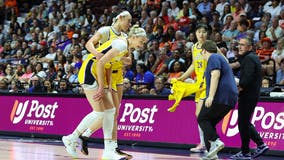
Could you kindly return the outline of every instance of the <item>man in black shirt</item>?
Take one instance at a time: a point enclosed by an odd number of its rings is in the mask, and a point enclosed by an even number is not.
[[[268,149],[268,146],[264,143],[262,139],[259,135],[255,128],[250,122],[251,117],[253,113],[259,99],[260,93],[260,89],[262,80],[261,69],[261,63],[258,56],[252,50],[253,46],[251,40],[247,38],[241,38],[239,42],[239,46],[240,64],[240,75],[239,86],[238,115],[238,125],[242,143],[241,148],[241,152],[238,153],[230,157],[232,159],[236,159],[241,160],[254,158],[259,156]],[[252,153],[250,153],[249,144],[251,138],[257,145],[256,150]]]

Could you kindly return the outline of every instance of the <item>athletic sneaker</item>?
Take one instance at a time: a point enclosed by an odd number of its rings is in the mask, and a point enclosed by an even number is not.
[[[118,154],[123,156],[127,156],[128,159],[131,159],[133,156],[124,152],[118,148],[115,149]]]
[[[129,159],[125,156],[120,155],[114,151],[104,151],[106,150],[103,151],[102,160],[126,160]]]
[[[242,151],[239,152],[231,156],[230,155],[230,159],[233,159],[237,157],[242,154]]]
[[[251,155],[252,155],[253,158],[259,157],[259,156],[269,149],[269,148],[265,143],[259,146],[253,151]]]
[[[252,157],[250,153],[242,154],[244,153],[240,152],[230,157],[230,159],[237,160],[252,160]]]
[[[212,156],[214,157],[209,157],[206,155],[202,157],[202,160],[218,160],[218,156],[216,155]]]
[[[210,149],[207,156],[210,157],[215,157],[213,156],[217,155],[218,152],[224,148],[224,144],[218,137],[216,140],[210,143],[211,145]]]
[[[78,142],[71,137],[71,135],[67,136],[63,136],[62,139],[63,142],[67,152],[74,158],[77,158],[78,156],[76,150],[77,145],[78,147]]]
[[[79,143],[80,151],[83,153],[81,154],[88,155],[88,141],[87,143],[88,137],[85,137],[80,135],[79,138]]]
[[[195,148],[191,148],[190,151],[190,152],[197,153],[202,153],[206,151],[206,147],[204,145],[200,144],[198,144]]]

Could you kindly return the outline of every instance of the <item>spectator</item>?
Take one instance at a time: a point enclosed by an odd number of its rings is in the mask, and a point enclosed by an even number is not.
[[[57,75],[55,66],[53,62],[54,61],[49,61],[48,66],[46,73],[46,77],[44,78],[50,79],[52,82],[56,77],[56,73]]]
[[[266,37],[262,39],[261,40],[261,44],[262,44],[261,48],[257,49],[256,52],[259,57],[261,61],[263,61],[267,60],[271,58],[272,53],[274,50],[271,39],[267,37]]]
[[[222,40],[222,34],[220,32],[216,32],[218,33],[215,33],[214,40],[216,42],[217,46],[220,50],[225,49],[227,52],[228,48],[226,42]]]
[[[123,83],[123,94],[126,95],[135,95],[135,91],[132,87],[130,80],[128,78],[124,78]]]
[[[147,68],[147,70],[155,71],[154,70],[156,69],[153,68],[155,64],[156,60],[157,62],[157,57],[154,53],[150,53],[146,62],[145,63],[145,64]]]
[[[44,91],[47,93],[58,93],[54,88],[54,86],[51,80],[47,79],[43,81]]]
[[[149,93],[149,88],[153,87],[154,85],[154,74],[150,71],[146,69],[146,66],[142,63],[138,63],[136,66],[136,72],[137,72],[136,76],[134,80],[136,84],[136,85],[132,87],[136,90],[136,93],[142,94]]]
[[[145,29],[147,24],[148,24],[149,19],[150,19],[148,15],[147,11],[143,10],[142,12],[141,10],[141,17],[139,21],[141,23],[141,27]]]
[[[183,16],[180,17],[178,21],[178,23],[180,31],[184,32],[186,36],[187,35],[188,35],[191,29],[192,29],[191,24],[191,19],[189,17],[189,10],[188,8],[184,8],[183,11]]]
[[[241,20],[239,23],[238,27],[237,28],[239,32],[236,37],[237,40],[241,40],[239,39],[244,38],[248,36],[247,30],[248,31],[249,24],[247,20]]]
[[[176,59],[173,63],[172,67],[170,69],[167,77],[168,81],[166,82],[170,83],[171,79],[180,77],[184,72],[184,63],[181,62],[177,60]]]
[[[28,66],[27,64],[25,71],[23,75],[19,77],[19,80],[22,82],[28,83],[29,79],[34,75],[34,71],[33,66],[29,64]]]
[[[44,92],[44,89],[42,83],[42,78],[36,75],[34,76],[30,79],[30,86],[27,91],[29,93],[40,93]]]
[[[9,93],[18,93],[20,91],[21,92],[19,89],[20,86],[20,82],[16,80],[12,80],[11,84],[9,88]]]
[[[219,16],[220,14],[222,18],[225,8],[226,5],[230,5],[229,4],[226,0],[220,0],[220,1],[216,6],[216,11],[220,12],[219,13]]]
[[[270,40],[274,43],[276,43],[279,38],[283,37],[284,31],[283,33],[283,29],[279,26],[279,18],[277,17],[273,17],[275,18],[272,18],[271,24],[271,28],[270,26],[266,31],[266,34],[269,39],[270,37]]]
[[[222,38],[226,43],[227,47],[229,47],[231,42],[236,38],[239,33],[239,30],[237,28],[238,25],[236,21],[232,21],[228,30],[227,28],[223,33]]]
[[[5,78],[1,77],[0,80],[0,92],[8,92],[8,80]]]
[[[155,87],[151,89],[150,92],[151,95],[162,95],[167,96],[171,93],[170,89],[165,87],[165,82],[166,82],[165,78],[161,76],[157,76],[155,79],[154,86]]]
[[[185,62],[184,57],[183,59],[179,50],[175,49],[173,52],[173,53],[172,57],[168,60],[167,66],[167,70],[169,71],[173,71],[174,69],[174,62],[178,61],[182,64],[180,65],[183,66],[185,65]],[[184,68],[180,68],[181,70],[182,72]]]
[[[59,82],[58,93],[65,94],[72,94],[73,93],[71,89],[70,91],[70,87],[69,89],[70,86],[69,83],[67,79],[61,79]]]
[[[163,46],[160,50],[160,54],[156,57],[158,57],[153,67],[152,68],[153,70],[152,71],[155,75],[159,75],[165,73],[163,72],[167,72],[167,65],[166,63],[169,59],[168,54],[167,56],[166,50]]]
[[[203,0],[202,2],[198,4],[197,8],[202,15],[205,16],[209,16],[211,9],[212,6],[210,5],[214,5],[209,1],[207,0]]]
[[[221,23],[225,24],[226,22],[227,17],[230,16],[232,20],[234,19],[231,13],[231,9],[229,4],[227,4],[224,6],[224,10],[223,13],[219,14],[221,15],[220,18]]]
[[[236,12],[232,12],[232,15],[235,21],[238,22],[240,21],[240,17],[242,14],[246,14],[240,3],[241,2],[236,2],[234,3],[235,11]]]
[[[280,63],[281,61],[284,57],[284,37],[283,37],[279,39],[278,39],[277,43],[276,47],[277,46],[275,50],[272,52],[272,57],[271,55],[272,59],[274,59],[276,64],[275,68],[276,66],[276,72],[280,67]]]
[[[227,15],[224,21],[225,22],[221,21],[221,22],[223,26],[221,31],[222,33],[227,30],[230,29],[233,19],[234,18],[230,15],[228,15],[228,17]]]
[[[261,23],[260,27],[258,28],[256,28],[254,36],[254,39],[253,39],[255,43],[259,42],[262,38],[260,40],[260,33],[263,32],[265,33],[268,27],[267,24],[268,23]],[[266,36],[264,33],[265,36],[263,37],[267,37]]]
[[[263,7],[263,12],[268,13],[270,13],[272,18],[277,17],[279,14],[280,16],[280,14],[282,7],[281,5],[284,5],[280,3],[280,0],[270,0],[272,1],[267,1]]]
[[[170,18],[172,16],[175,20],[176,18],[177,17],[180,10],[180,9],[177,5],[177,1],[176,0],[172,0],[171,2],[170,0],[170,8],[168,10],[168,14]]]
[[[280,62],[280,67],[276,74],[276,84],[283,85],[284,85],[284,60],[283,58]]]

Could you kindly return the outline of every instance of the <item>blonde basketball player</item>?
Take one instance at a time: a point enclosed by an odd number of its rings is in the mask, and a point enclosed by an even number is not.
[[[84,89],[87,98],[93,109],[93,111],[83,118],[83,119],[77,127],[72,134],[63,137],[62,139],[66,148],[67,152],[74,157],[77,157],[76,148],[78,138],[86,129],[91,127],[94,123],[98,123],[103,120],[104,143],[105,145],[103,154],[101,159],[117,159],[126,158],[117,154],[116,149],[116,141],[117,140],[113,139],[114,117],[116,110],[114,106],[111,94],[108,89],[104,89],[108,86],[107,82],[111,75],[105,70],[109,71],[108,66],[109,62],[119,59],[127,52],[129,48],[142,48],[144,44],[147,40],[146,36],[146,32],[140,27],[135,26],[130,30],[128,39],[121,37],[107,41],[104,45],[105,49],[100,52],[105,54],[101,58],[97,60],[93,55],[89,55],[87,59],[84,62],[80,70],[79,75],[79,81],[82,85]]]
[[[112,26],[107,26],[100,28],[90,40],[86,43],[86,47],[89,52],[93,53],[98,60],[103,55],[98,48],[107,41],[119,37],[124,37],[128,36],[124,33],[128,32],[129,28],[131,25],[132,18],[131,14],[127,11],[123,11],[118,15],[114,18]],[[112,63],[112,85],[111,85],[113,90],[112,95],[114,104],[116,108],[115,121],[113,136],[113,138],[117,140],[117,119],[119,111],[119,108],[122,97],[122,87],[123,81],[122,68],[123,66],[122,61],[127,64],[131,63],[131,59],[128,57],[122,57],[121,60],[117,60]],[[88,150],[87,141],[90,136],[98,129],[102,127],[102,122],[98,122],[89,127],[79,138],[81,139],[80,147],[83,154],[88,155]],[[130,157],[132,156],[122,151],[118,148],[117,141],[116,144],[116,150],[119,154],[124,155]]]

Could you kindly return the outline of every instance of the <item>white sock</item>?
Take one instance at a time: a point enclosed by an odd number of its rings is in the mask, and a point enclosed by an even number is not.
[[[112,135],[114,123],[114,119],[115,111],[116,109],[114,108],[109,109],[104,111],[103,124],[103,129],[104,139],[112,139]]]
[[[114,140],[111,140],[107,139],[109,140],[104,140],[104,149],[107,151],[114,151],[115,149],[115,144]]]
[[[90,137],[93,133],[93,131],[89,128],[88,127],[86,131],[85,129],[85,132],[81,135],[84,137]]]
[[[78,138],[80,134],[77,130],[74,130],[72,134],[71,133],[71,138],[74,140],[78,139]]]
[[[76,130],[77,130],[81,133],[82,133],[88,128],[95,122],[97,121],[101,121],[102,117],[103,119],[104,112],[101,112],[93,111],[87,115],[82,119],[80,123],[77,127]]]
[[[205,147],[204,139],[204,135],[202,130],[200,126],[198,125],[199,132],[200,140],[200,144],[204,145]]]
[[[118,145],[117,140],[114,141],[115,145],[114,143],[115,148],[118,148]]]

